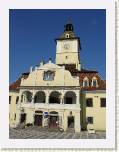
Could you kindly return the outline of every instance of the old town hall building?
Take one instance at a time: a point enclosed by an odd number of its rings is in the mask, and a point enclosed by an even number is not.
[[[81,65],[80,56],[81,45],[80,38],[75,35],[73,26],[71,23],[67,23],[64,27],[64,31],[59,38],[55,39],[56,45],[56,63],[52,63],[50,58],[47,64],[42,61],[39,65],[34,68],[31,67],[29,73],[23,73],[17,81],[12,83],[9,88],[9,117],[10,127],[16,127],[21,124],[30,124],[41,127],[47,127],[52,128],[61,127],[66,131],[71,128],[76,132],[80,132],[82,130],[86,130],[90,129],[97,130],[106,130],[106,81],[101,79],[97,71],[83,69]]]

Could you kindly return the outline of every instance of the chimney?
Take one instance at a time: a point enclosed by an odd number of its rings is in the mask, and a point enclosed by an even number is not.
[[[31,65],[30,70],[30,74],[33,70],[33,67]]]
[[[44,64],[44,60],[41,60],[40,65],[41,66],[45,65]]]
[[[49,58],[49,63],[52,63],[52,58]]]

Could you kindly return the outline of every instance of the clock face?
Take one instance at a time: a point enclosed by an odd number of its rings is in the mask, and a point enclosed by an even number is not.
[[[67,43],[65,44],[64,45],[64,49],[69,49],[70,47],[71,46]]]

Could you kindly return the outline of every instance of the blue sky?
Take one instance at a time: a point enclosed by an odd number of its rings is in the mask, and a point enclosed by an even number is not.
[[[52,58],[55,62],[56,46],[54,39],[59,37],[64,30],[64,26],[69,18],[70,18],[74,27],[75,34],[80,37],[82,49],[80,53],[80,56],[82,67],[86,69],[95,70],[99,71],[100,76],[104,79],[106,78],[106,14],[105,10],[97,9],[99,10],[91,9],[84,9],[80,10],[78,9],[58,10],[39,10],[41,9],[33,10],[35,9],[29,10],[22,9],[20,10],[10,10],[9,15],[9,72],[9,81],[10,83],[18,79],[21,74],[25,72],[29,72],[30,66],[34,66],[39,64],[43,58],[47,63],[49,58]]]

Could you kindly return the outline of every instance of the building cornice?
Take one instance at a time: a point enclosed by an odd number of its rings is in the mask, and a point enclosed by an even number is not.
[[[52,90],[56,90],[56,89],[60,90],[64,89],[62,90],[73,90],[71,89],[75,90],[79,90],[80,88],[80,86],[20,86],[19,89],[29,89],[33,90],[31,89],[42,90],[48,90],[46,89]]]

